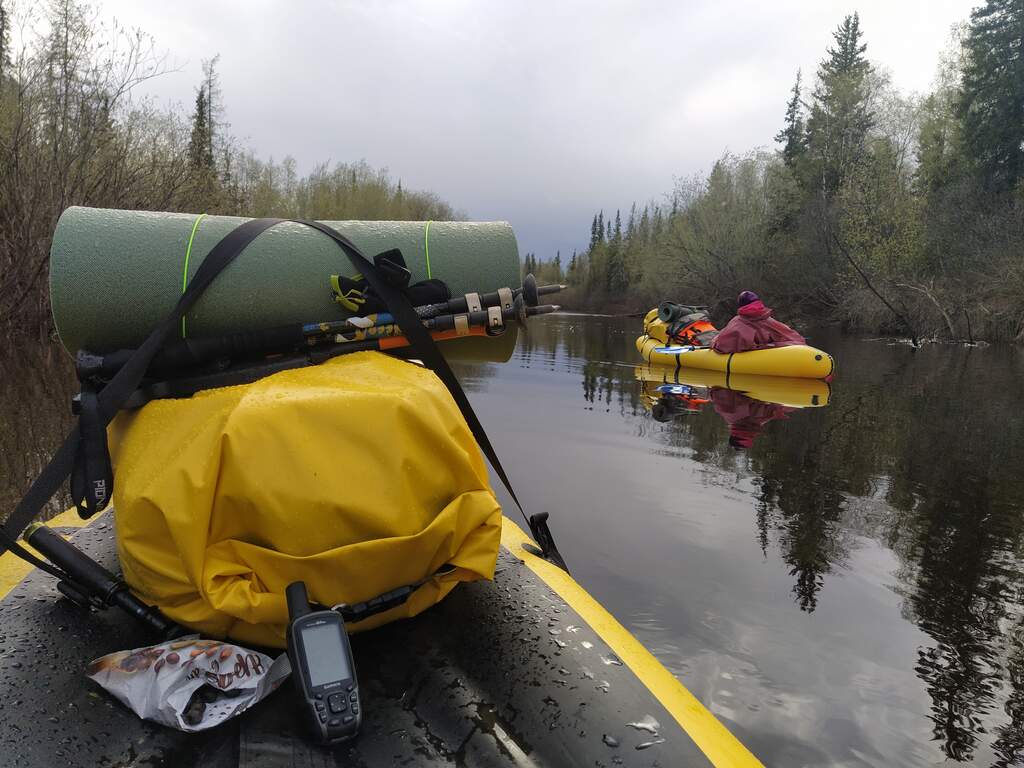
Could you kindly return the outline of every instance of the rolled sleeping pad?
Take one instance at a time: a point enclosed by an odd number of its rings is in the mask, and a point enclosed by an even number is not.
[[[70,207],[61,215],[55,231],[50,254],[50,287],[53,318],[62,343],[71,354],[82,348],[98,353],[137,347],[157,324],[170,313],[187,284],[214,245],[246,219],[237,217]],[[351,314],[332,299],[331,274],[354,275],[350,262],[336,244],[310,227],[284,222],[261,234],[220,274],[184,319],[182,335],[189,338],[345,318]],[[393,248],[401,250],[414,282],[435,277],[446,282],[454,295],[518,286],[521,281],[518,250],[513,230],[507,222],[459,222],[325,221],[351,240],[369,257]]]

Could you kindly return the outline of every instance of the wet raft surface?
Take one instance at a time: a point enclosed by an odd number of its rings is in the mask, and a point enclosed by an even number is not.
[[[354,744],[329,751],[306,743],[293,716],[290,683],[231,723],[206,733],[190,735],[142,722],[83,676],[87,662],[107,653],[154,642],[129,619],[110,611],[90,617],[58,597],[52,577],[34,572],[3,599],[0,635],[0,716],[3,754],[21,766],[167,766],[200,765],[218,768],[281,766],[387,766],[453,765],[476,766],[711,766],[678,724],[581,618],[512,554],[502,549],[495,581],[461,585],[444,601],[418,617],[353,637],[364,711],[362,732]],[[117,570],[111,517],[105,516],[74,534],[74,541],[111,570]],[[649,718],[659,722],[658,735],[626,725]]]

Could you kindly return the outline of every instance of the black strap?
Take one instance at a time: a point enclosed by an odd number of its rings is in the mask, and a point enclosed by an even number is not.
[[[546,529],[545,522],[527,516],[482,426],[457,379],[401,288],[388,282],[352,242],[332,228],[320,222],[266,218],[251,220],[240,225],[219,241],[208,254],[172,311],[152,332],[98,395],[88,398],[90,414],[72,431],[0,529],[0,551],[9,550],[23,559],[59,578],[66,578],[65,574],[31,554],[18,543],[17,538],[29,523],[38,515],[66,478],[78,467],[72,486],[80,514],[85,517],[93,514],[112,492],[105,428],[139,385],[153,359],[180,324],[181,319],[221,271],[262,232],[283,221],[292,221],[319,230],[337,243],[354,267],[385,302],[415,351],[447,387],[480,447],[537,538],[538,529]],[[551,543],[549,555],[564,567],[564,562]]]
[[[348,238],[327,225],[313,221],[300,222],[323,232],[340,246],[356,270],[363,274],[367,282],[384,302],[416,353],[447,387],[480,447],[512,499],[529,524],[529,518],[511,486],[509,479],[466,395],[454,374],[410,302],[400,289],[382,278],[375,267]]]
[[[217,243],[207,256],[169,316],[157,326],[125,364],[97,396],[96,414],[105,427],[140,383],[150,362],[170,335],[180,326],[181,317],[190,309],[221,270],[261,233],[281,220],[277,219],[254,219],[239,226]],[[0,551],[7,549],[27,561],[61,579],[64,574],[28,552],[17,541],[23,530],[42,510],[73,470],[82,432],[76,424],[0,530]]]
[[[106,507],[113,489],[113,472],[106,435],[106,425],[101,418],[98,397],[91,381],[84,381],[82,385],[80,396],[79,441],[70,480],[70,488],[72,499],[82,518],[87,519]]]

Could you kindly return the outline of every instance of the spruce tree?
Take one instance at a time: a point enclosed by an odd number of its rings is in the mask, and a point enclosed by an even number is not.
[[[203,77],[203,83],[202,88],[205,92],[206,105],[207,145],[206,150],[210,159],[210,169],[214,167],[213,158],[218,135],[224,127],[221,123],[222,111],[221,104],[222,96],[219,75],[216,70],[220,57],[218,53],[211,59],[202,61]]]
[[[1024,176],[1024,47],[1024,2],[1020,0],[987,0],[984,5],[973,10],[965,47],[967,55],[958,110],[961,119],[964,151],[987,187],[999,191],[1013,189]]]
[[[189,164],[194,171],[213,170],[213,159],[211,147],[211,133],[209,123],[209,113],[205,87],[200,87],[197,93],[194,112],[192,120],[192,126],[188,151]]]
[[[813,102],[807,124],[807,149],[814,163],[812,182],[827,195],[833,194],[865,153],[868,134],[874,122],[867,100],[867,80],[872,68],[865,57],[866,45],[860,41],[863,34],[860,28],[858,13],[846,17],[834,33],[835,46],[827,49],[827,57],[821,62],[818,72],[818,83],[813,93]]]
[[[616,211],[614,230],[610,221],[608,223],[608,257],[606,277],[606,289],[609,295],[621,296],[628,287],[628,280],[622,238],[621,211]]]
[[[803,115],[803,107],[801,97],[801,72],[798,68],[796,81],[792,90],[792,96],[787,105],[785,117],[785,126],[775,137],[775,141],[783,145],[782,154],[784,162],[788,167],[794,167],[799,157],[803,155],[806,150],[806,130]]]

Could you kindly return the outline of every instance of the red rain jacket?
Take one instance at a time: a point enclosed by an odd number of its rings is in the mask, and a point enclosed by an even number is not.
[[[788,326],[772,317],[772,310],[766,308],[760,300],[739,308],[738,313],[715,338],[711,346],[716,353],[729,354],[770,347],[779,347],[806,343],[804,337]]]

